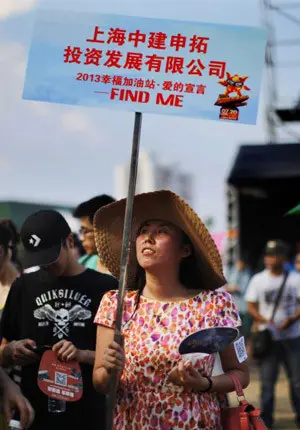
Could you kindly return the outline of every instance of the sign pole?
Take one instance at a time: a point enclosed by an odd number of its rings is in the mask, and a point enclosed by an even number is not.
[[[132,149],[130,167],[130,171],[128,191],[128,195],[126,205],[124,224],[122,248],[118,298],[118,302],[114,335],[114,339],[118,344],[122,345],[122,336],[121,332],[123,311],[123,304],[127,283],[128,267],[130,252],[131,232],[133,208],[134,199],[136,187],[139,153],[142,118],[142,113],[136,112],[134,125]],[[106,430],[113,430],[113,425],[114,413],[119,376],[117,372],[113,372],[110,384],[106,422]]]

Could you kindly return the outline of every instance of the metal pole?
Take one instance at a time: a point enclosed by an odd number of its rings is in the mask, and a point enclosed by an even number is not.
[[[128,195],[126,205],[124,224],[122,248],[118,298],[118,302],[115,327],[114,339],[118,344],[122,345],[122,336],[121,332],[123,311],[123,303],[127,284],[128,266],[130,253],[131,231],[133,208],[137,177],[138,162],[142,119],[142,113],[135,113],[135,120],[134,125],[132,149],[130,167],[130,171],[128,191]],[[111,430],[113,429],[113,422],[119,376],[116,371],[112,373],[108,401],[106,429]]]
[[[268,99],[266,105],[266,115],[268,130],[268,144],[277,143],[277,139],[278,135],[277,131],[276,112],[275,112],[277,104],[277,87],[276,60],[274,59],[277,43],[275,35],[275,29],[272,23],[270,15],[272,14],[274,7],[271,0],[262,0],[263,11],[264,15],[264,23],[268,31],[268,36],[266,52],[266,69],[268,74],[267,81],[268,88],[267,95]]]

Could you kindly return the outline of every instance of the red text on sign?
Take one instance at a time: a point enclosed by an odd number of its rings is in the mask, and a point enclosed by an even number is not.
[[[180,107],[180,108],[183,107],[183,100],[184,96],[182,95],[177,95],[173,94],[167,95],[165,98],[164,95],[162,93],[158,93],[156,97],[156,104],[159,105],[167,106]]]
[[[188,41],[186,36],[179,33],[176,35],[172,35],[169,37],[165,32],[156,32],[150,31],[149,34],[143,33],[138,29],[136,31],[128,33],[125,29],[117,28],[110,28],[107,34],[97,26],[95,25],[93,37],[85,40],[88,42],[93,43],[100,43],[115,44],[122,47],[128,41],[136,48],[141,44],[146,44],[149,49],[164,50],[169,46],[177,51],[181,49],[188,48],[190,53],[206,54],[208,49],[208,42],[211,38],[197,35],[193,35]]]
[[[215,61],[211,61],[209,64],[209,75],[212,76],[216,76],[220,79],[223,79],[225,75],[226,67],[226,62]]]
[[[81,81],[87,81],[99,83],[101,82],[101,77],[102,76],[98,75],[83,73],[77,73],[76,80]]]
[[[98,66],[100,65],[100,61],[102,57],[102,51],[100,50],[87,48],[85,55],[86,59],[84,63],[86,65],[92,64]]]
[[[146,66],[148,66],[148,71],[151,72],[160,72],[162,67],[162,62],[164,61],[164,57],[154,54],[146,57],[147,59],[145,63]]]
[[[170,45],[170,47],[174,48],[177,52],[178,51],[182,48],[185,48],[186,46],[186,44],[187,38],[179,33],[176,35],[171,36]]]
[[[147,91],[125,89],[115,88],[115,87],[111,89],[110,96],[110,100],[116,100],[137,103],[148,103],[150,99],[150,93]],[[184,96],[175,94],[169,94],[165,96],[161,93],[156,94],[156,104],[158,105],[175,107],[182,108],[183,106],[183,100]]]
[[[94,32],[93,39],[89,39],[85,40],[88,42],[95,43],[105,43],[105,39],[104,41],[102,35],[104,35],[104,31],[101,31],[97,25],[94,30]]]
[[[121,46],[125,44],[126,42],[126,30],[124,30],[117,28],[116,29],[112,28],[111,28],[108,34],[107,44],[112,44],[110,43],[118,44],[116,45]]]
[[[69,46],[65,49],[64,58],[64,62],[67,63],[72,63],[81,64],[81,60],[80,60],[82,53],[83,53],[79,47],[75,47],[71,48],[71,46]]]
[[[183,74],[184,72],[184,58],[182,57],[167,57],[166,64],[165,72],[168,73],[177,74],[175,73]]]
[[[195,35],[191,38],[190,43],[190,52],[204,53],[205,54],[207,53],[209,37],[200,37]]]
[[[202,76],[203,73],[201,72],[206,68],[200,59],[197,60],[192,60],[187,66],[187,67],[189,70],[188,74],[191,75]]]
[[[113,51],[108,50],[106,56],[108,57],[104,65],[106,67],[112,68],[111,67],[121,68],[120,61],[122,57],[122,55],[120,51],[111,50]]]
[[[121,101],[128,101],[142,103],[148,103],[150,99],[150,93],[146,91],[134,90],[116,88],[112,88],[110,95],[110,99],[113,100],[117,99]]]
[[[140,32],[140,30],[136,30],[135,32],[131,33],[129,33],[128,41],[133,43],[134,48],[135,47],[138,47],[140,43],[144,44],[146,41],[146,34]]]
[[[126,62],[125,60],[124,68],[129,69],[134,69],[140,71],[142,70],[143,64],[143,55],[142,53],[130,52],[128,54],[127,52]]]
[[[161,50],[165,50],[166,48],[167,33],[157,32],[158,33],[151,32],[149,37],[148,44],[148,48],[153,49]]]
[[[90,74],[82,72],[78,72],[76,76],[76,81],[92,82],[96,83],[111,84],[115,87],[120,86],[128,87],[143,88],[154,90],[154,89],[161,84],[156,84],[155,80],[146,79],[142,78],[134,78],[110,75],[105,74],[101,75],[97,74]],[[173,91],[179,93],[196,94],[205,95],[206,86],[202,84],[187,83],[170,81],[163,81],[160,88],[164,91],[171,92]]]
[[[148,72],[161,73],[178,74],[182,75],[187,71],[188,75],[199,76],[203,76],[203,72],[206,68],[209,76],[215,76],[220,79],[224,78],[226,71],[226,62],[222,61],[212,61],[206,66],[200,58],[186,61],[184,57],[174,56],[169,56],[165,57],[161,55],[154,54],[148,55],[144,55],[140,52],[128,52],[124,55],[118,50],[110,49],[105,52],[101,50],[93,48],[88,48],[84,51],[79,47],[72,47],[69,45],[64,51],[64,63],[90,65],[100,67],[135,70],[140,72],[145,68]]]

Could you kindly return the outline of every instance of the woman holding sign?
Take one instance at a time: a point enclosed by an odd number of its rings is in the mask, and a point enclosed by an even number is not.
[[[105,293],[95,320],[98,326],[96,359],[94,370],[94,383],[97,389],[107,391],[113,369],[118,370],[120,376],[115,421],[115,429],[221,429],[221,414],[218,394],[234,391],[233,381],[226,373],[234,371],[243,388],[249,384],[249,375],[245,355],[232,345],[223,350],[220,355],[225,375],[211,377],[215,361],[215,354],[206,354],[194,361],[186,361],[179,351],[179,346],[186,337],[199,330],[215,327],[239,327],[241,323],[237,310],[228,293],[216,290],[227,282],[223,275],[220,255],[205,226],[193,210],[181,198],[169,191],[160,191],[135,196],[133,230],[135,242],[131,250],[128,283],[130,287],[125,297],[123,323],[124,349],[114,342],[114,326],[117,304],[117,291]],[[101,252],[102,263],[118,278],[126,200],[121,200],[98,211],[95,217],[96,243]]]

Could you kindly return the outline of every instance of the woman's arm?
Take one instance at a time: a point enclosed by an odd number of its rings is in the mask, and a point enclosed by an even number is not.
[[[227,393],[234,391],[234,385],[232,380],[229,376],[225,374],[213,377],[211,379],[201,375],[197,369],[181,361],[171,372],[168,377],[168,380],[179,386],[183,386],[186,391],[205,392]],[[223,352],[220,353],[221,361],[224,372],[234,372],[241,382],[242,388],[246,388],[249,384],[249,374],[247,362],[239,363],[235,351],[233,344]]]
[[[114,370],[118,372],[120,377],[124,368],[125,358],[123,348],[114,341],[114,329],[100,325],[99,324],[97,330],[96,354],[93,375],[93,382],[96,390],[107,393],[111,377],[111,372]]]
[[[107,391],[110,379],[110,375],[108,371],[103,367],[104,353],[105,349],[107,349],[109,345],[114,339],[114,329],[110,328],[99,325],[97,328],[97,332],[96,351],[94,367],[93,376],[93,382],[96,390],[99,391],[105,392]]]
[[[225,374],[228,372],[234,371],[236,375],[239,379],[243,389],[244,389],[249,385],[250,381],[250,377],[249,372],[248,363],[249,362],[245,361],[240,364],[235,351],[234,345],[232,345],[224,351],[220,353],[220,356],[223,369],[225,373],[223,375],[219,375],[212,378],[213,386],[212,391],[219,393],[225,393],[234,391],[234,385],[230,377]]]

